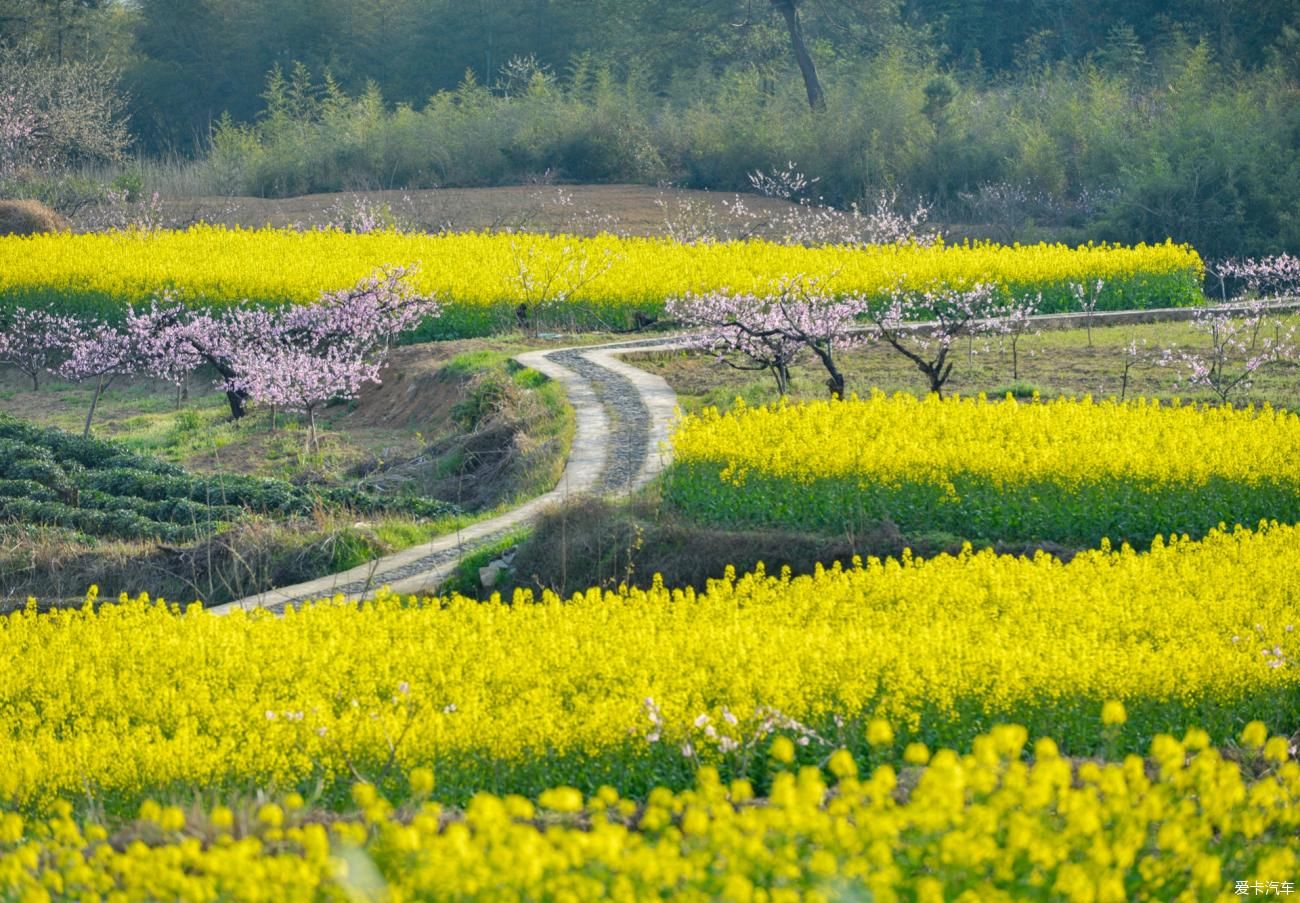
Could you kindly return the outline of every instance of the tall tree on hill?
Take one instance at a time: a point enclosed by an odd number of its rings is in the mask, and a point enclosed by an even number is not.
[[[825,95],[819,80],[815,64],[805,42],[802,26],[799,16],[797,0],[770,0],[771,4],[784,18],[789,35],[792,50],[804,82],[810,107],[815,110],[825,109]]]

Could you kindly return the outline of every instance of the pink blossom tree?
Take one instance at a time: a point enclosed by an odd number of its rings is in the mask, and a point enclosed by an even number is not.
[[[320,407],[333,400],[355,398],[367,382],[378,383],[382,360],[368,360],[357,345],[342,345],[320,347],[298,343],[290,338],[271,343],[268,348],[252,350],[240,360],[242,375],[227,384],[241,390],[252,400],[286,410],[306,413],[309,424],[309,446],[317,447],[317,427],[316,414]]]
[[[996,293],[992,284],[980,283],[968,289],[937,288],[920,291],[895,287],[887,300],[863,305],[869,323],[868,334],[885,343],[916,365],[928,381],[930,391],[942,396],[942,388],[952,374],[953,362],[948,357],[958,337],[989,331],[998,313]]]
[[[413,266],[383,266],[348,289],[323,293],[315,303],[287,308],[282,315],[282,328],[291,333],[301,333],[321,345],[353,344],[368,353],[387,350],[395,338],[426,319],[440,315],[442,307],[436,300],[419,296],[410,282],[418,270]]]
[[[789,367],[805,352],[805,345],[776,327],[769,299],[752,294],[718,291],[702,294],[690,294],[669,300],[666,310],[668,316],[691,328],[699,329],[687,341],[692,348],[714,354],[719,362],[738,370],[768,371],[774,379],[779,397],[788,394],[790,379]]]
[[[1092,326],[1096,309],[1104,287],[1104,279],[1095,279],[1097,280],[1084,283],[1070,283],[1071,292],[1084,316],[1088,345],[1093,348]]]
[[[86,323],[77,332],[68,347],[67,357],[54,372],[63,378],[79,382],[94,380],[95,384],[83,430],[83,437],[88,436],[95,411],[103,393],[116,378],[137,372],[138,366],[135,344],[126,332],[104,324]]]
[[[856,297],[841,298],[824,291],[820,284],[798,277],[783,280],[772,302],[777,314],[777,325],[785,335],[802,343],[822,364],[828,375],[826,385],[833,397],[845,397],[845,379],[834,357],[838,350],[854,342],[853,331],[863,307],[862,300]]]
[[[821,198],[813,199],[806,194],[819,179],[800,172],[793,161],[788,161],[784,170],[774,165],[770,171],[757,170],[747,175],[755,191],[764,196],[794,202],[766,222],[748,221],[742,234],[748,235],[761,230],[783,244],[798,245],[845,245],[858,247],[888,244],[932,245],[939,237],[939,232],[925,227],[931,208],[921,201],[909,213],[899,212],[897,192],[883,190],[875,197],[873,209],[863,210],[856,202],[846,210],[839,210],[824,203]],[[738,197],[731,209],[733,216],[749,217],[749,212]]]
[[[1300,293],[1300,258],[1285,254],[1257,259],[1225,260],[1211,265],[1210,270],[1220,281],[1222,291],[1226,301],[1226,284],[1231,280],[1244,288],[1244,294],[1261,299],[1275,299]]]
[[[1196,311],[1192,325],[1209,339],[1209,348],[1184,348],[1174,345],[1164,349],[1156,360],[1157,365],[1179,369],[1181,374],[1176,384],[1212,391],[1222,403],[1243,399],[1253,386],[1256,374],[1267,365],[1296,361],[1295,327],[1270,310],[1270,302],[1300,293],[1300,258],[1284,254],[1260,259],[1224,260],[1211,265],[1209,270],[1219,281],[1225,305]],[[1227,286],[1232,283],[1240,292],[1228,301]]]
[[[268,400],[254,397],[252,388],[262,386],[257,370],[290,357],[301,363],[303,354],[316,353],[335,371],[338,359],[352,355],[363,361],[381,360],[395,338],[428,317],[437,316],[442,309],[437,301],[417,296],[409,283],[413,267],[384,267],[349,289],[323,293],[316,303],[273,309],[251,306],[237,307],[217,313],[191,311],[167,297],[130,322],[147,372],[173,382],[204,362],[216,371],[234,420],[244,417],[248,400]]]
[[[244,393],[250,399],[308,415],[311,446],[317,445],[316,411],[331,400],[356,398],[365,382],[378,382],[383,360],[394,338],[430,316],[438,316],[442,307],[434,300],[417,297],[408,281],[415,268],[390,267],[379,270],[348,290],[324,293],[315,304],[291,307],[274,313],[245,309],[233,313],[232,333],[245,335],[246,341],[227,347],[228,360],[237,375],[226,379],[225,390]]]
[[[0,183],[30,171],[39,173],[73,165],[120,159],[130,142],[123,115],[126,102],[116,89],[117,72],[103,62],[59,62],[44,55],[31,43],[8,45],[0,41]]]
[[[35,167],[44,161],[40,158],[37,134],[40,123],[38,113],[29,94],[21,91],[14,85],[0,86],[0,184],[6,182],[24,167]]]
[[[834,355],[853,340],[852,331],[862,306],[858,298],[841,299],[823,290],[817,283],[797,277],[784,279],[770,294],[736,293],[721,291],[672,299],[667,308],[669,315],[690,327],[700,327],[694,344],[718,355],[720,359],[739,369],[768,369],[773,375],[780,394],[785,394],[789,384],[789,366],[805,349],[815,355],[828,373],[827,386],[833,396],[844,397],[845,380]],[[736,363],[730,356],[739,353],[748,364]]]
[[[1026,335],[1038,333],[1034,318],[1041,307],[1042,297],[1039,292],[1036,297],[1013,298],[994,307],[987,329],[1000,339],[1004,349],[1010,347],[1012,362],[1012,380],[1018,380],[1018,348],[1020,340]]]
[[[1227,308],[1210,308],[1196,311],[1193,327],[1207,335],[1209,348],[1183,348],[1172,346],[1165,349],[1155,362],[1160,366],[1176,368],[1183,371],[1178,384],[1211,391],[1225,404],[1239,396],[1243,397],[1253,386],[1256,374],[1267,365],[1296,359],[1295,327],[1286,325],[1282,319],[1270,315],[1265,300],[1256,299]]]
[[[178,405],[182,390],[189,376],[203,363],[203,359],[190,340],[186,311],[169,293],[165,293],[160,301],[155,298],[147,311],[128,310],[124,330],[132,343],[138,372],[166,382],[176,387]]]
[[[40,310],[19,308],[10,312],[0,326],[0,362],[15,367],[31,379],[33,391],[39,390],[41,374],[53,369],[58,358],[62,356],[77,334],[78,323],[70,317],[52,315]]]
[[[1130,383],[1131,374],[1135,367],[1150,363],[1151,355],[1147,340],[1133,337],[1128,344],[1122,349],[1123,359],[1123,365],[1121,375],[1121,391],[1119,400],[1122,402],[1126,400],[1127,390]]]

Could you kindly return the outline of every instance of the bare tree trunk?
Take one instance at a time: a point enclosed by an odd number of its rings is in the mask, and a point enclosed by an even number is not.
[[[769,368],[773,376],[776,383],[779,397],[784,397],[788,394],[788,390],[790,378],[788,367],[785,363],[778,362],[772,364]]]
[[[834,362],[832,350],[828,342],[825,348],[813,342],[805,342],[820,360],[829,375],[825,383],[832,397],[841,399],[845,398],[845,378]]]
[[[771,0],[772,4],[784,17],[790,36],[792,50],[801,72],[807,92],[809,105],[813,110],[818,111],[826,109],[824,93],[819,81],[814,62],[809,52],[804,39],[796,5],[797,0]]]
[[[832,398],[842,400],[845,396],[845,381],[841,372],[832,367],[831,373],[826,382],[827,387]]]
[[[936,360],[929,370],[925,371],[930,384],[930,388],[941,400],[943,397],[943,386],[951,375],[953,364],[949,361],[945,366],[945,360],[947,356],[947,349],[940,351]]]
[[[226,395],[231,412],[232,420],[237,420],[245,416],[246,412],[247,393],[241,390],[227,390]]]
[[[234,379],[237,374],[228,364],[205,348],[191,341],[191,347],[210,365],[222,376],[229,380]],[[227,389],[225,393],[231,412],[232,420],[237,420],[245,416],[248,393],[242,389]]]
[[[64,13],[62,0],[55,0],[56,36],[56,61],[59,66],[62,66],[64,59]]]
[[[98,379],[84,425],[82,437],[84,439],[89,436],[92,420],[98,403],[106,386],[104,378],[102,374]]]

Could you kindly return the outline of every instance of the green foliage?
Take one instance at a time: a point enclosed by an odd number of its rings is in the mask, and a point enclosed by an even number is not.
[[[1156,485],[1119,477],[1100,478],[1075,484],[1038,480],[1008,486],[975,474],[954,474],[951,493],[938,483],[918,480],[889,485],[828,478],[795,487],[787,480],[750,474],[742,491],[719,478],[720,467],[672,465],[665,479],[664,501],[699,522],[730,528],[781,528],[827,534],[861,531],[889,521],[905,534],[942,530],[974,541],[1018,543],[1054,542],[1078,547],[1099,545],[1103,538],[1145,549],[1155,536],[1172,532],[1200,536],[1220,523],[1253,525],[1270,518],[1289,523],[1300,521],[1300,489],[1284,479],[1249,483],[1214,477],[1203,484],[1175,483]]]
[[[731,0],[703,3],[693,0],[500,0],[486,4],[394,0],[360,5],[344,0],[284,0],[275,4],[197,0],[138,0],[132,4],[96,3],[94,13],[58,19],[77,31],[72,46],[82,55],[127,58],[135,127],[149,149],[186,148],[203,138],[211,122],[227,109],[238,122],[252,122],[263,108],[263,75],[278,64],[291,82],[290,61],[299,60],[316,73],[328,67],[340,87],[358,95],[372,79],[391,101],[413,107],[461,84],[468,69],[481,89],[515,97],[533,91],[535,78],[568,81],[585,94],[601,89],[598,73],[604,64],[682,107],[717,96],[717,72],[753,71],[762,93],[775,95],[787,81],[798,81],[784,23],[770,4]],[[804,29],[827,85],[834,85],[838,64],[893,53],[936,62],[968,82],[1001,72],[1032,76],[1047,65],[1095,58],[1110,71],[1141,76],[1186,40],[1206,39],[1218,59],[1250,70],[1277,61],[1295,61],[1296,6],[1286,0],[1173,0],[1106,1],[1084,4],[994,0],[888,0],[868,3],[828,0],[798,5]],[[52,0],[41,0],[45,15],[6,17],[4,7],[32,0],[0,0],[0,35],[25,28],[53,54]],[[607,131],[604,149],[618,149],[619,135]]]
[[[457,354],[441,367],[441,373],[447,376],[453,376],[461,378],[467,378],[481,372],[503,366],[510,356],[506,353],[487,349],[478,349]]]
[[[817,181],[811,193],[839,206],[871,200],[881,188],[935,202],[934,219],[972,225],[959,233],[1005,241],[1114,239],[1190,241],[1208,257],[1300,251],[1299,67],[1300,13],[1287,0],[1102,1],[1089,5],[993,0],[798,4],[827,96],[825,116],[810,112],[783,22],[770,3],[627,0],[504,0],[485,5],[393,0],[361,7],[343,0],[289,0],[275,5],[181,0],[75,4],[76,16],[54,15],[68,4],[42,0],[40,14],[6,17],[0,0],[0,44],[31,38],[45,53],[124,62],[138,146],[147,152],[206,151],[189,182],[233,194],[289,195],[345,189],[494,185],[536,180],[661,182],[728,191],[749,189],[748,173],[793,161]],[[14,189],[70,213],[102,195],[102,182],[64,173],[27,177]],[[132,195],[146,187],[135,170],[117,183]]]
[[[73,528],[85,534],[173,542],[187,541],[241,521],[253,513],[279,517],[309,516],[319,509],[343,509],[363,513],[399,513],[422,519],[438,518],[454,512],[454,507],[436,500],[416,497],[383,497],[344,488],[310,489],[283,481],[234,475],[205,477],[189,474],[176,465],[130,452],[118,444],[38,427],[0,414],[0,520]],[[335,558],[352,554],[340,550]]]
[[[1018,380],[991,393],[991,397],[1009,397],[1019,399],[1030,399],[1042,394],[1038,386],[1023,380]]]
[[[364,187],[480,186],[525,181],[541,176],[566,180],[653,182],[669,178],[688,187],[750,191],[749,173],[791,160],[816,181],[808,194],[833,204],[870,203],[882,188],[933,200],[936,220],[977,224],[965,234],[1007,242],[1102,237],[1124,242],[1174,240],[1190,242],[1209,257],[1300,249],[1300,165],[1292,151],[1300,120],[1300,98],[1278,68],[1231,74],[1215,63],[1207,45],[1187,46],[1155,63],[1137,66],[1120,35],[1115,53],[1098,61],[1045,66],[1022,78],[982,84],[896,50],[866,60],[845,58],[824,67],[828,113],[810,112],[797,79],[774,80],[748,65],[704,75],[690,104],[663,103],[633,71],[617,80],[612,69],[581,58],[567,80],[536,72],[524,88],[502,93],[467,75],[454,90],[437,93],[421,108],[387,105],[375,83],[350,95],[334,80],[297,66],[287,75],[271,70],[263,116],[252,125],[225,117],[217,123],[205,168],[210,181],[238,193],[281,195]]]
[[[477,598],[485,595],[480,579],[479,570],[512,549],[517,547],[530,536],[531,532],[528,528],[514,531],[499,539],[479,548],[463,557],[454,570],[438,589],[440,594],[458,593],[471,598]]]
[[[1169,87],[1160,93],[1161,106],[1148,123],[1147,142],[1130,142],[1118,172],[1115,198],[1102,221],[1110,234],[1131,236],[1177,234],[1195,245],[1208,257],[1227,256],[1249,248],[1255,253],[1271,253],[1300,247],[1300,224],[1294,211],[1300,194],[1300,165],[1294,152],[1296,136],[1300,134],[1300,108],[1294,88],[1282,92],[1272,80],[1242,77],[1228,82],[1215,68],[1206,45],[1194,47],[1172,72]]]
[[[473,432],[488,420],[492,415],[505,407],[515,389],[513,381],[496,372],[484,372],[474,379],[466,398],[459,402],[452,408],[451,417],[465,432]]]
[[[338,531],[331,537],[330,544],[331,559],[330,564],[331,571],[337,573],[374,560],[387,551],[377,535],[370,530],[356,527],[348,527]]]
[[[512,380],[519,388],[527,390],[541,389],[550,379],[538,371],[515,364],[510,370]]]

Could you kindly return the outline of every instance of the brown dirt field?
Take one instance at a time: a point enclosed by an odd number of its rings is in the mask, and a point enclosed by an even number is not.
[[[317,225],[336,217],[339,204],[350,209],[358,198],[373,204],[388,204],[399,223],[427,230],[452,229],[457,230],[518,229],[589,234],[604,230],[636,235],[656,235],[664,233],[666,213],[676,217],[713,215],[723,224],[738,222],[723,204],[732,202],[732,194],[623,184],[606,185],[558,185],[375,191],[309,195],[282,199],[243,197],[205,197],[164,199],[164,217],[176,226],[203,221],[243,227]],[[756,215],[774,215],[792,206],[788,202],[747,194],[742,197],[747,208]],[[684,213],[683,207],[692,207],[693,214]]]

